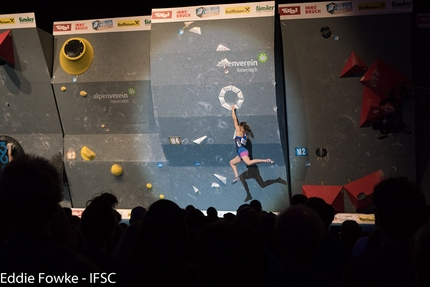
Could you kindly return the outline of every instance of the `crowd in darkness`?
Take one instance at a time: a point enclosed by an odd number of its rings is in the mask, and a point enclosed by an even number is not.
[[[374,187],[375,228],[365,233],[357,222],[350,220],[343,222],[337,235],[329,230],[335,215],[333,207],[320,198],[295,195],[290,199],[290,205],[278,214],[267,212],[258,200],[238,206],[236,213],[227,213],[220,217],[215,206],[208,207],[206,214],[191,205],[182,208],[172,201],[163,198],[146,207],[138,206],[132,209],[129,225],[124,223],[116,209],[118,198],[111,192],[99,193],[89,200],[80,218],[73,215],[70,208],[61,207],[62,187],[58,172],[48,160],[37,156],[21,155],[5,166],[0,175],[0,261],[1,283],[19,283],[26,279],[27,285],[59,286],[55,280],[76,286],[245,286],[347,286],[430,286],[430,229],[428,213],[424,195],[414,183],[404,177],[386,178]]]

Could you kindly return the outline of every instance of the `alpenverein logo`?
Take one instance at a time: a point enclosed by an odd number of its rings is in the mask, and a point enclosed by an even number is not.
[[[251,7],[249,6],[244,6],[240,7],[233,7],[225,8],[225,14],[246,14],[251,13]]]
[[[15,24],[15,18],[0,18],[0,24]]]
[[[140,26],[140,20],[138,19],[134,20],[121,20],[123,21],[119,20],[117,22],[117,26],[120,27],[127,27],[136,26]]]
[[[359,3],[358,5],[358,9],[361,10],[371,10],[382,9],[386,9],[386,2],[370,2],[368,3]]]

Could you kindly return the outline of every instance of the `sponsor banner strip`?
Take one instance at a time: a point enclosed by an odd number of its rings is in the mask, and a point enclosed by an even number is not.
[[[130,219],[131,211],[131,209],[117,209],[115,210],[121,214],[122,221],[123,220],[127,219],[126,220]],[[72,210],[72,215],[76,216],[80,218],[81,218],[82,214],[85,209],[86,208],[71,208]]]
[[[18,14],[10,14],[0,15],[0,29],[9,29],[28,28],[35,28],[36,26],[35,14],[33,13],[22,13]]]
[[[356,0],[354,1],[341,1],[319,2],[302,3],[292,4],[281,4],[278,6],[278,10],[281,20],[307,19],[314,18],[345,17],[350,16],[372,15],[381,14],[410,13],[413,11],[413,0],[393,0],[383,1],[361,0]]]
[[[156,9],[152,9],[151,19],[152,17],[152,23],[183,22],[202,20],[231,19],[241,18],[262,17],[274,16],[276,7],[275,1],[265,1],[267,2],[244,3],[219,5],[193,6],[180,8]]]
[[[84,20],[70,21],[54,22],[53,27],[53,35],[80,34],[98,33],[117,32],[140,31],[151,30],[151,16],[136,16],[134,17],[108,18],[104,19]]]

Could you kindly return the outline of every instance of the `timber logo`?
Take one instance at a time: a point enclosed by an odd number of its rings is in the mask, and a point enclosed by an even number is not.
[[[392,8],[412,8],[412,1],[408,1],[402,0],[404,1],[392,1]]]
[[[23,24],[34,23],[35,19],[36,18],[32,18],[27,16],[28,17],[19,17],[19,23]]]
[[[273,12],[275,8],[275,6],[271,6],[267,5],[265,6],[261,6],[257,5],[256,8],[256,12]]]
[[[301,14],[300,6],[287,6],[289,7],[285,7],[279,8],[279,14],[282,15],[297,15]]]

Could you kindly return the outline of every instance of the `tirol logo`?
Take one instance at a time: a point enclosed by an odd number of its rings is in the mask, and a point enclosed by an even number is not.
[[[414,2],[410,1],[406,1],[405,0],[401,1],[392,1],[392,8],[412,8],[412,3]]]
[[[15,24],[15,18],[0,18],[0,24]]]
[[[54,24],[53,30],[56,31],[71,31],[71,24]]]
[[[196,9],[196,16],[202,18],[204,18],[213,16],[220,15],[220,8],[219,6],[216,6],[212,7],[200,7]]]
[[[321,13],[321,9],[316,5],[306,5],[305,8],[305,14],[319,14]]]
[[[286,7],[280,7],[279,10],[279,14],[282,15],[294,15],[301,14],[300,6],[290,6]]]
[[[165,11],[161,12],[153,12],[152,14],[152,18],[155,19],[165,19],[172,18],[172,11]]]
[[[257,5],[256,7],[256,11],[259,12],[270,12],[274,11],[275,7],[276,6],[271,6],[267,5],[265,6],[261,6]]]
[[[32,18],[27,16],[28,17],[19,17],[19,22],[22,23],[28,24],[29,23],[34,23],[35,19],[36,18]]]
[[[328,13],[335,14],[345,13],[346,12],[353,11],[353,7],[352,2],[344,2],[342,3],[330,3],[326,5],[327,11]]]
[[[430,27],[430,14],[426,13],[427,14],[417,14],[417,23],[418,27]]]
[[[92,22],[92,28],[95,30],[101,30],[111,28],[113,28],[113,20],[105,20],[99,21],[101,20],[96,20]]]

